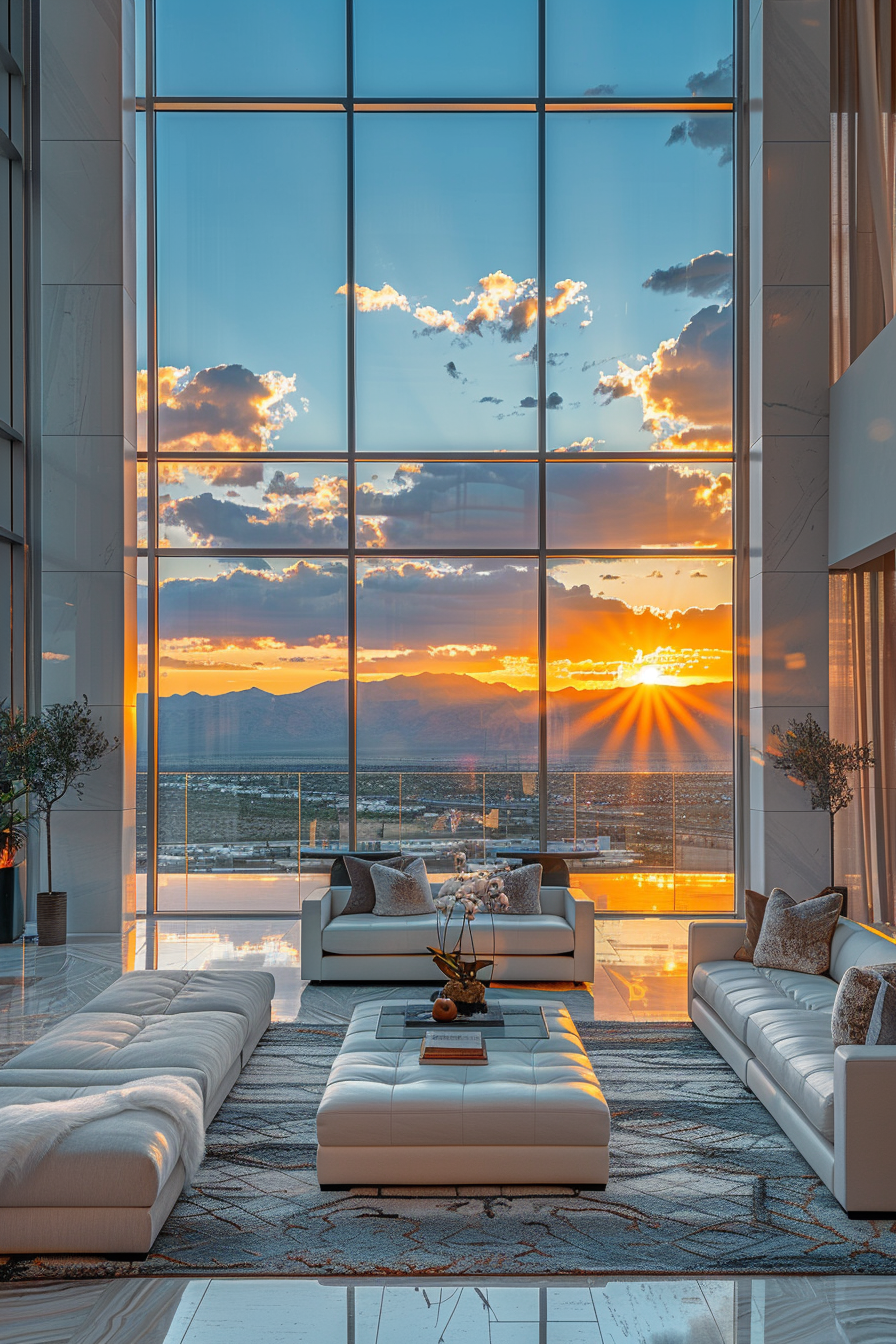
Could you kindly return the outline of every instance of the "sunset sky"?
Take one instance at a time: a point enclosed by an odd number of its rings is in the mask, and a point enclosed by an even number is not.
[[[363,680],[450,671],[528,691],[537,687],[537,563],[538,529],[538,464],[503,459],[537,451],[537,117],[524,112],[355,114],[355,289],[346,284],[345,118],[329,113],[162,113],[157,116],[159,448],[180,458],[159,464],[159,546],[201,552],[159,561],[160,695],[259,688],[281,694],[348,675],[348,561],[316,552],[348,548],[348,475],[345,463],[312,456],[347,451],[346,318],[352,304],[356,319],[357,571],[358,676]],[[657,696],[731,679],[731,560],[711,553],[731,548],[731,467],[726,463],[649,461],[660,450],[694,455],[731,452],[732,286],[731,117],[725,113],[605,113],[549,114],[546,151],[547,547],[646,553],[626,558],[557,558],[548,562],[548,688],[654,688]],[[534,95],[534,0],[461,1],[449,11],[404,0],[357,0],[356,96]],[[548,0],[548,96],[731,94],[731,8],[711,0],[689,6],[684,30],[678,6],[644,0],[636,25],[624,7],[587,0]],[[159,93],[341,94],[341,6],[295,4],[268,0],[264,53],[236,4],[177,0],[178,43],[173,42],[175,0],[159,0]],[[497,559],[420,558],[450,547],[508,552]],[[640,462],[593,462],[594,452],[644,454]],[[250,165],[248,190],[234,190],[234,164]],[[465,452],[470,462],[432,462],[433,452]],[[270,461],[270,452],[311,454],[310,461]],[[308,552],[304,558],[265,556],[271,548]],[[146,419],[146,374],[138,387],[138,412]],[[246,549],[244,558],[215,557],[214,548]]]

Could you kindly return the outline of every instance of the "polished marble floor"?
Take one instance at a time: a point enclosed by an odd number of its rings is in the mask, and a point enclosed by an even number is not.
[[[431,1344],[658,1344],[892,1344],[896,1341],[896,1281],[884,1278],[793,1277],[762,1280],[637,1281],[575,1280],[451,1283],[436,1280],[340,1283],[295,1279],[125,1280],[0,1287],[0,1344],[230,1344],[344,1340],[349,1344],[405,1344],[410,1337]],[[40,948],[30,944],[0,947],[0,1063],[58,1019],[82,1005],[127,969],[147,967],[265,967],[276,979],[274,1011],[277,1020],[345,1021],[361,999],[383,996],[384,986],[311,986],[301,977],[299,923],[289,919],[142,920],[121,940],[75,940],[63,948]],[[557,987],[577,1016],[608,1020],[684,1019],[688,920],[648,918],[598,921],[593,985]]]
[[[422,1344],[891,1344],[896,1336],[896,1282],[890,1279],[830,1278],[657,1280],[563,1280],[467,1283],[437,1280],[346,1283],[299,1279],[139,1280],[92,1282],[0,1289],[0,1344],[248,1344],[331,1344],[405,1344],[412,1339]]]

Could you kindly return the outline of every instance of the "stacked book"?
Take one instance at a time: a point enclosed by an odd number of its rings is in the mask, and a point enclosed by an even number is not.
[[[420,1046],[420,1064],[460,1064],[466,1066],[488,1064],[486,1046],[480,1031],[433,1030],[426,1032]]]

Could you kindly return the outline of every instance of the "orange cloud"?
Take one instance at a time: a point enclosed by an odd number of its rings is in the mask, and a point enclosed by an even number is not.
[[[517,341],[537,320],[538,302],[536,281],[530,277],[518,282],[500,269],[479,279],[479,290],[472,289],[465,299],[452,300],[454,308],[469,308],[467,315],[457,315],[451,308],[439,309],[431,305],[416,305],[412,315],[431,331],[447,331],[456,336],[480,335],[485,326],[498,330],[505,341]],[[409,300],[388,284],[377,290],[355,285],[357,309],[362,312],[373,312],[395,307],[411,313]],[[555,294],[546,299],[545,310],[548,318],[557,317],[570,307],[587,301],[585,281],[566,279],[555,283]],[[336,293],[347,295],[349,286],[343,285]]]
[[[645,428],[654,434],[656,449],[731,452],[731,409],[732,303],[722,307],[708,306],[694,315],[678,336],[662,342],[650,361],[637,370],[618,360],[617,374],[601,375],[595,394],[605,396],[606,402],[636,395],[642,402]]]
[[[389,284],[384,284],[380,290],[374,290],[366,286],[355,284],[354,289],[356,304],[359,311],[364,312],[384,311],[392,307],[397,307],[403,311],[410,312],[410,305],[407,297],[401,294]],[[346,283],[335,292],[340,295],[347,295],[349,287]]]

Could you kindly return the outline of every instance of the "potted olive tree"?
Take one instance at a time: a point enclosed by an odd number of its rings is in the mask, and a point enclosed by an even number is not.
[[[55,890],[53,882],[52,817],[53,809],[72,787],[79,797],[83,796],[84,777],[99,768],[105,756],[118,747],[118,738],[110,741],[95,721],[85,695],[82,701],[48,706],[38,716],[10,715],[0,745],[4,758],[1,773],[22,782],[27,789],[32,812],[43,821],[46,838],[47,868],[47,890],[37,894],[38,942],[43,945],[65,944],[67,921],[67,892]]]
[[[770,730],[775,752],[772,758],[772,765],[809,790],[812,809],[828,811],[830,823],[830,885],[834,888],[834,816],[852,802],[854,793],[849,776],[853,772],[870,768],[875,764],[871,742],[863,744],[848,744],[832,738],[809,713],[803,721],[790,720],[786,732],[776,725]],[[837,887],[844,898],[844,914],[846,909],[847,888]]]

